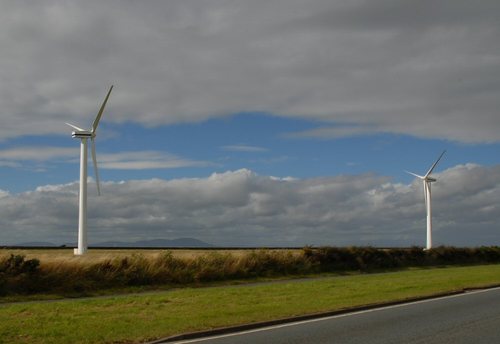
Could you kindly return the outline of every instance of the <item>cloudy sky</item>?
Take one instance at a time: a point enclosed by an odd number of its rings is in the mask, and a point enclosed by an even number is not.
[[[32,241],[65,243],[77,241],[79,146],[65,122],[89,128],[110,85],[115,85],[98,131],[97,149],[103,195],[97,198],[92,171],[89,186],[89,242],[192,237],[217,245],[357,245],[400,246],[425,245],[425,214],[422,185],[404,170],[424,174],[443,150],[448,150],[433,174],[439,180],[433,185],[434,243],[449,245],[500,245],[500,43],[499,1],[464,1],[314,0],[190,1],[40,1],[34,2],[0,0],[0,245]]]

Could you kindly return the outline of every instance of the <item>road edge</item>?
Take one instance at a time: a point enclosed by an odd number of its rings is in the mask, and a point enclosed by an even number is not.
[[[392,306],[421,301],[462,294],[473,291],[491,289],[500,287],[499,283],[495,284],[478,287],[467,287],[462,289],[422,296],[406,298],[399,300],[376,303],[339,309],[331,311],[322,312],[276,319],[274,320],[264,321],[238,325],[217,328],[206,330],[184,333],[158,339],[153,341],[146,342],[143,344],[156,344],[169,343],[184,340],[189,340],[212,336],[223,335],[278,325],[315,319],[326,317],[334,316]]]

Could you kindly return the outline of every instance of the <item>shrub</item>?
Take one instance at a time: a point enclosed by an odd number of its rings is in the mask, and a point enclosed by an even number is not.
[[[38,259],[34,259],[26,260],[24,256],[20,255],[11,255],[11,256],[0,261],[0,295],[4,295],[13,291],[20,293],[35,292],[37,283],[38,271],[40,263]]]

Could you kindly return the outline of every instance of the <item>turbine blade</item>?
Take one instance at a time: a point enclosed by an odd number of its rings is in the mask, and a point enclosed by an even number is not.
[[[414,176],[420,179],[424,179],[424,177],[411,172],[405,170],[405,172]]]
[[[78,131],[85,131],[85,129],[83,129],[69,123],[64,123],[67,125]]]
[[[431,167],[427,173],[426,173],[425,177],[429,176],[431,174],[435,167],[441,159],[444,154],[445,154],[446,150],[444,150],[436,161]]]
[[[113,88],[113,85],[112,85],[109,90],[97,115],[92,125],[91,132],[94,133],[95,133],[96,130],[102,115],[107,102],[111,92]]]
[[[95,142],[94,138],[91,139],[92,145],[92,157],[94,169],[94,172],[96,180],[97,191],[99,196],[101,195],[100,190],[100,184],[98,170],[96,155]]]

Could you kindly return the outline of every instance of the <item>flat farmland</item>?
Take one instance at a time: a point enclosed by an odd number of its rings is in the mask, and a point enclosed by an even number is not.
[[[209,254],[228,254],[237,257],[241,257],[249,253],[253,249],[195,249],[173,248],[136,249],[132,248],[114,249],[90,249],[84,256],[75,256],[72,248],[38,249],[39,248],[29,249],[17,249],[5,248],[0,250],[0,259],[12,255],[21,255],[26,257],[26,259],[38,259],[43,263],[62,262],[60,261],[87,264],[102,262],[108,260],[119,259],[133,256],[134,255],[140,255],[147,259],[155,259],[169,251],[175,259],[194,259]],[[289,252],[297,255],[301,253],[302,249],[266,249],[266,251]]]

